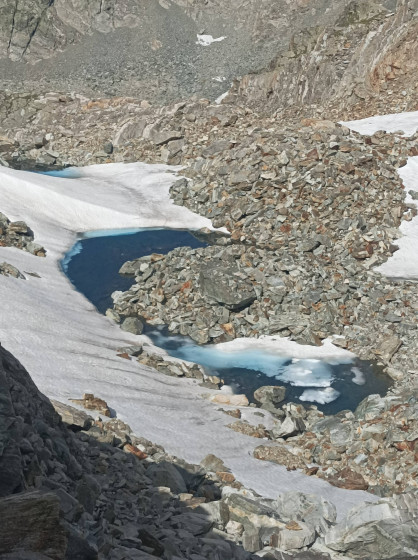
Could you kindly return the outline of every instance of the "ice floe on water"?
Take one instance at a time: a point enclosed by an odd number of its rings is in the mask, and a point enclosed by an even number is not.
[[[327,387],[323,389],[308,389],[304,391],[300,397],[299,397],[301,401],[315,402],[322,405],[327,404],[337,399],[341,395],[338,391],[331,387]]]
[[[358,367],[354,367],[350,369],[354,375],[352,382],[356,384],[357,385],[363,385],[367,382],[366,381],[364,374]]]

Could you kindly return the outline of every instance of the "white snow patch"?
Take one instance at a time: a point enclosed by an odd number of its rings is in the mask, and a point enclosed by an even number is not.
[[[376,132],[382,130],[391,133],[399,131],[403,131],[403,136],[410,137],[418,130],[418,111],[413,112],[409,112],[385,115],[379,115],[359,120],[349,121],[342,121],[339,123],[363,135],[372,135]]]
[[[214,78],[212,78],[213,81],[217,81],[217,82],[221,83],[225,82],[227,78],[223,76],[218,76]]]
[[[227,91],[219,96],[219,97],[215,99],[215,103],[219,105],[223,100],[224,99],[228,96],[229,92],[230,91]]]
[[[118,347],[149,340],[126,333],[97,311],[71,284],[60,269],[60,260],[74,244],[78,233],[96,230],[153,227],[192,228],[211,227],[210,221],[182,207],[175,206],[169,197],[169,187],[177,179],[167,166],[139,164],[93,166],[76,171],[80,178],[58,178],[0,167],[0,210],[13,220],[25,220],[35,233],[35,240],[48,250],[47,258],[40,258],[15,248],[0,247],[0,261],[9,262],[20,270],[39,273],[40,278],[29,276],[24,280],[0,276],[1,309],[0,318],[0,338],[2,345],[16,356],[28,370],[42,392],[51,398],[66,402],[71,398],[79,398],[87,389],[107,401],[121,419],[130,424],[134,432],[164,446],[168,451],[196,464],[208,453],[216,453],[243,484],[266,496],[273,496],[291,489],[317,494],[334,503],[340,515],[356,504],[377,499],[366,492],[339,489],[318,478],[312,478],[298,472],[289,472],[279,465],[256,460],[251,455],[258,441],[224,427],[231,422],[229,418],[201,396],[204,390],[192,381],[168,377],[137,363],[116,357]],[[324,348],[303,350],[303,357],[341,359],[342,351],[325,342]],[[244,345],[263,344],[278,351],[282,349],[278,339],[269,341],[244,341]],[[290,355],[297,350],[297,344],[284,341]],[[239,340],[237,346],[229,342],[225,351],[239,350]],[[352,357],[344,351],[344,355],[349,361]]]
[[[396,279],[418,279],[418,215],[410,221],[401,221],[400,230],[402,237],[395,242],[399,249],[384,263],[375,270],[388,277]],[[418,129],[418,111],[414,112],[377,116],[357,121],[341,122],[346,126],[362,134],[368,135],[380,130],[391,132],[403,130],[405,136],[412,136]],[[408,158],[406,165],[398,170],[400,176],[405,186],[407,203],[417,205],[417,201],[412,198],[408,191],[418,192],[418,156]]]
[[[206,34],[197,34],[197,40],[196,44],[203,46],[209,46],[213,43],[216,42],[220,42],[226,39],[228,37],[223,36],[218,38],[214,38],[212,35]]]
[[[402,278],[418,280],[418,216],[416,216],[410,221],[403,220],[399,228],[402,235],[403,236],[394,242],[400,248],[388,260],[376,269],[379,272],[390,278]],[[398,172],[403,181],[405,187],[407,203],[417,205],[417,201],[413,199],[409,192],[410,191],[418,193],[418,156],[408,158],[407,164],[398,170]]]
[[[317,390],[313,389],[305,390],[301,396],[299,397],[301,401],[316,402],[323,405],[331,402],[337,399],[341,395],[338,391],[330,387],[321,390]]]

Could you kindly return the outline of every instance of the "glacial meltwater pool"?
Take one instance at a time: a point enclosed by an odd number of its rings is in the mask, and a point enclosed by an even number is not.
[[[251,402],[255,389],[267,385],[281,385],[286,387],[286,402],[301,402],[306,405],[315,404],[326,413],[333,414],[345,409],[354,410],[360,401],[370,394],[384,395],[392,381],[373,363],[354,359],[343,362],[334,360],[302,359],[259,349],[248,349],[237,352],[226,352],[212,345],[200,346],[188,337],[170,334],[166,328],[148,326],[144,332],[156,345],[164,349],[172,356],[201,364],[209,374],[218,376],[237,393],[245,393]],[[63,269],[75,287],[89,299],[102,314],[112,305],[111,294],[117,290],[128,290],[135,280],[120,276],[118,272],[123,263],[152,253],[166,253],[180,246],[195,248],[206,246],[189,231],[160,229],[101,231],[83,235],[66,255],[62,262]]]

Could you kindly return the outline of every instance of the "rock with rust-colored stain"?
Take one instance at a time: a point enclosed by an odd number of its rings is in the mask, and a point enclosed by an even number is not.
[[[82,399],[69,399],[73,402],[82,406],[88,410],[95,410],[107,417],[111,418],[111,413],[109,408],[106,402],[102,399],[95,397],[94,394],[89,393],[85,393]]]
[[[235,481],[235,477],[232,473],[228,472],[223,472],[218,471],[216,474],[221,481],[227,484],[230,484],[234,482]]]
[[[327,481],[331,484],[337,487],[352,490],[367,490],[369,486],[361,474],[352,470],[347,466],[338,473],[331,477],[327,477]]]
[[[139,459],[142,460],[146,459],[149,456],[135,446],[130,444],[126,444],[123,449],[125,451],[134,455]]]

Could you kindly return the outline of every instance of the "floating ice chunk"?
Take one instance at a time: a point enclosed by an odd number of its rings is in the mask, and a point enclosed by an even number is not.
[[[291,359],[317,359],[325,361],[329,364],[345,364],[353,361],[354,354],[342,348],[333,345],[330,339],[324,340],[322,346],[301,345],[284,337],[266,336],[261,336],[258,338],[238,338],[228,342],[218,344],[215,346],[224,352],[233,353],[240,352],[244,350],[260,350],[267,353],[281,356],[285,356]]]
[[[327,364],[314,360],[300,360],[299,362],[288,365],[277,377],[277,378],[294,386],[305,387],[329,387],[334,379],[331,369]]]
[[[316,402],[323,405],[327,404],[335,400],[340,396],[339,392],[331,387],[326,388],[321,390],[313,389],[306,389],[303,393],[299,398],[300,401]]]
[[[223,36],[218,38],[214,38],[212,35],[202,34],[197,34],[197,40],[196,44],[203,46],[208,46],[215,42],[220,42],[226,39],[228,37]]]
[[[365,376],[363,372],[358,368],[354,366],[351,370],[354,375],[352,382],[358,385],[364,385],[366,382]]]
[[[278,375],[286,362],[288,361],[288,357],[281,357],[276,355],[264,353],[256,350],[248,350],[238,353],[231,353],[225,352],[212,345],[203,347],[196,344],[189,343],[179,348],[176,354],[179,357],[214,369],[231,368],[239,368],[259,371],[270,377],[274,377]]]

